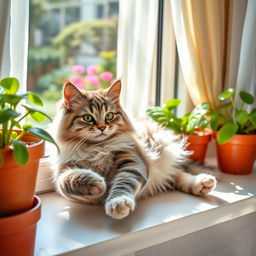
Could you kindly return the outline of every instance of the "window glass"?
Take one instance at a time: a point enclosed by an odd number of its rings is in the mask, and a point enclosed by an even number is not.
[[[56,102],[60,99],[63,83],[68,80],[72,82],[79,88],[83,88],[89,90],[94,90],[100,88],[107,88],[115,78],[116,74],[116,60],[117,38],[118,14],[119,0],[41,0],[30,0],[30,24],[29,45],[28,68],[28,90],[37,92],[43,99],[44,103],[43,110],[53,117],[56,111]],[[46,126],[48,121],[44,121],[41,126]],[[27,122],[33,122],[32,118],[28,118]]]

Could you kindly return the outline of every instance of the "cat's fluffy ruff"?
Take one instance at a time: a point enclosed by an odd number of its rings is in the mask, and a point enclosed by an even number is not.
[[[66,85],[64,91],[64,98],[58,113],[59,117],[56,119],[57,133],[56,139],[61,149],[54,175],[57,190],[68,199],[94,204],[104,204],[106,213],[112,217],[118,219],[124,218],[135,209],[135,199],[152,195],[162,191],[176,189],[196,195],[203,195],[208,193],[216,187],[216,180],[213,175],[202,173],[195,176],[188,172],[192,168],[194,172],[200,172],[200,167],[188,161],[189,152],[185,150],[186,141],[178,138],[169,131],[165,130],[154,123],[142,122],[135,125],[136,131],[119,104],[119,96],[122,82],[116,81],[109,90],[97,92],[81,92],[71,84]],[[87,112],[95,118],[94,123],[83,122],[81,118]],[[104,118],[108,112],[115,113],[115,119],[108,123]],[[106,135],[99,136],[99,125],[105,125]]]

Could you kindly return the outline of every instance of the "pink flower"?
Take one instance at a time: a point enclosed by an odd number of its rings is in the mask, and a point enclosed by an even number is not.
[[[72,68],[72,72],[75,73],[81,73],[81,74],[85,73],[85,68],[83,66],[79,65],[74,65]]]
[[[88,75],[95,75],[93,74],[99,71],[99,70],[98,66],[94,65],[91,65],[87,67],[87,71]]]
[[[72,77],[69,79],[71,83],[73,83],[76,87],[80,89],[84,88],[83,78],[78,76],[73,76],[75,77]]]
[[[90,75],[86,76],[86,80],[89,84],[93,84],[91,85],[96,89],[98,89],[100,86],[100,82],[98,76],[94,75]]]
[[[113,74],[110,72],[104,72],[100,74],[100,77],[102,80],[109,81],[113,78]]]

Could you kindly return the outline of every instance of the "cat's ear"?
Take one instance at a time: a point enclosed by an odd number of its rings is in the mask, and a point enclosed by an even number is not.
[[[83,100],[84,97],[83,96],[79,89],[74,85],[70,82],[67,82],[64,86],[63,90],[63,94],[65,105],[68,109],[72,109],[73,106]]]
[[[114,102],[115,102],[119,101],[121,90],[121,80],[118,80],[114,82],[110,87],[107,92],[107,96]]]

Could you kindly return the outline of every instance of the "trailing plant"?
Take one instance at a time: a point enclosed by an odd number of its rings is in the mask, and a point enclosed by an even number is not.
[[[147,115],[151,117],[155,121],[164,127],[168,128],[179,134],[195,134],[196,129],[203,130],[209,125],[209,120],[205,119],[205,114],[209,111],[210,107],[210,103],[203,103],[195,107],[191,112],[187,113],[180,118],[176,116],[175,112],[177,107],[180,105],[181,101],[178,99],[171,99],[166,102],[164,106],[153,107],[147,110]]]
[[[36,93],[29,92],[22,94],[17,94],[19,87],[19,81],[15,78],[5,78],[0,81],[0,124],[2,128],[0,132],[0,150],[12,149],[14,158],[19,164],[24,165],[28,162],[29,158],[28,151],[26,145],[22,140],[23,135],[28,132],[35,135],[40,138],[54,144],[58,147],[56,143],[50,134],[44,130],[38,127],[34,127],[30,124],[26,124],[22,125],[22,121],[23,121],[25,117],[30,116],[37,122],[43,122],[47,118],[51,120],[51,118],[46,114],[32,105],[30,105],[24,102],[26,100],[34,105],[43,106],[43,103],[40,97]],[[4,160],[0,151],[0,166]],[[21,131],[17,132],[17,129]]]
[[[236,134],[256,134],[256,107],[250,111],[245,110],[245,104],[250,105],[254,104],[254,96],[247,92],[243,91],[239,91],[239,96],[241,101],[241,105],[239,107],[236,103],[235,105],[234,96],[235,91],[232,87],[223,92],[218,96],[218,100],[223,101],[223,103],[218,106],[216,110],[211,113],[211,117],[210,124],[212,129],[218,132],[217,136],[217,140],[219,144],[223,144],[227,142]]]

